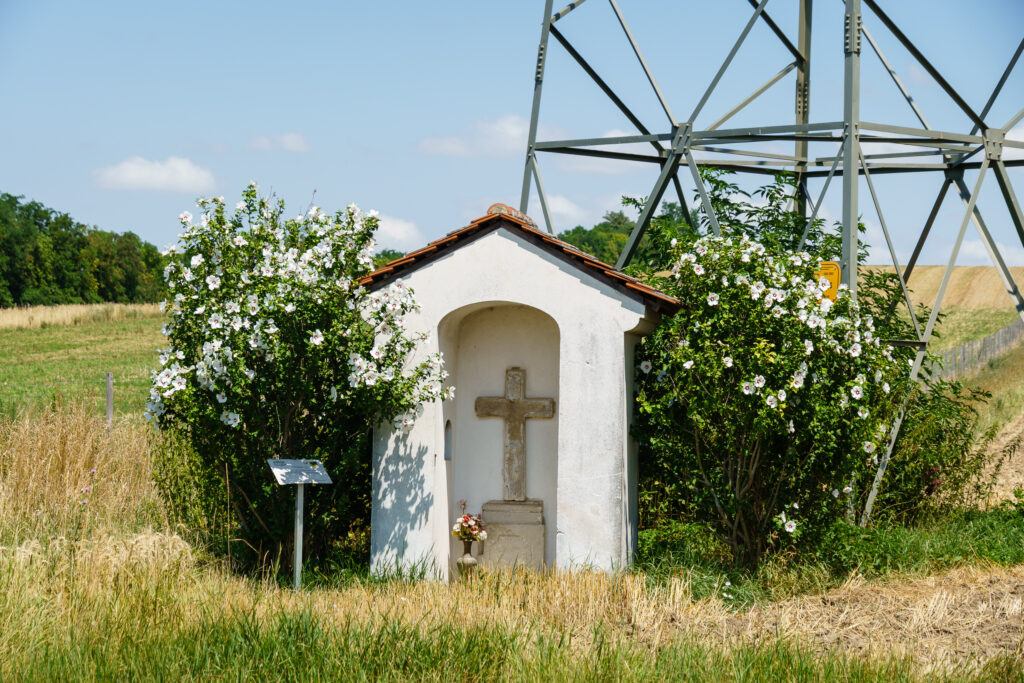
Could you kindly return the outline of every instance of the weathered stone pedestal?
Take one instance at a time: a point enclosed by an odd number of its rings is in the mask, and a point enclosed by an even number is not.
[[[541,570],[545,568],[545,526],[543,514],[543,500],[528,499],[523,501],[492,500],[482,505],[482,516],[487,533],[487,539],[484,543],[478,558],[482,565],[492,568],[519,566]]]

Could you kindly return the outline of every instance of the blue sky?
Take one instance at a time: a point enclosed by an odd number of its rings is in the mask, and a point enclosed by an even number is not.
[[[236,197],[252,178],[298,211],[312,201],[330,211],[352,202],[384,214],[381,245],[409,250],[465,224],[496,201],[518,205],[534,66],[543,2],[448,2],[166,3],[0,0],[0,79],[4,95],[0,113],[0,190],[37,200],[100,228],[133,232],[162,247],[174,242],[179,228],[175,217],[201,195]],[[980,110],[1024,32],[1024,4],[1018,1],[886,0],[881,4],[976,110]],[[744,0],[708,2],[619,1],[678,119],[686,118],[752,12]],[[650,167],[541,156],[541,168],[558,230],[595,223],[625,195],[645,196],[657,175]],[[652,130],[667,130],[667,123],[606,2],[590,0],[557,25]],[[541,137],[582,137],[634,131],[556,44],[551,44],[542,106]],[[816,5],[810,118],[820,121],[842,118],[842,3],[819,0]],[[708,124],[791,60],[765,25],[758,24],[697,122]],[[937,173],[914,178],[877,178],[885,217],[904,261],[942,180]],[[868,26],[935,128],[969,133],[971,124],[866,9]],[[862,115],[867,120],[917,126],[912,114],[865,44]],[[791,73],[728,125],[791,123],[793,78]],[[1024,254],[991,175],[978,202],[1009,262],[1024,266]],[[943,262],[963,211],[950,195],[923,262]],[[1024,105],[1024,63],[1018,65],[987,120],[999,127]],[[861,188],[861,207],[877,263],[885,251],[866,187]],[[795,0],[772,0],[766,8],[795,40]],[[960,264],[988,263],[976,234],[969,233]],[[826,218],[840,214],[839,184],[834,182],[823,207]],[[1024,168],[1010,173],[1024,199]]]

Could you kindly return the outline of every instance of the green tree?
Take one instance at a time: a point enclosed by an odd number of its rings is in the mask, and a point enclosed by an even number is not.
[[[664,264],[664,255],[672,238],[696,237],[696,232],[692,226],[697,225],[697,213],[693,212],[688,220],[680,205],[672,202],[663,202],[658,219],[658,230],[647,232],[642,236],[628,272],[643,272],[657,269]],[[606,263],[615,265],[636,224],[622,211],[607,212],[602,222],[589,229],[579,226],[559,234],[559,238]],[[625,196],[622,204],[638,210],[642,208],[642,202]]]
[[[37,202],[24,202],[18,197],[3,193],[0,197],[0,306],[70,303],[90,303],[102,301],[127,302],[149,302],[158,300],[163,295],[162,270],[166,261],[153,245],[143,242],[133,233],[121,234],[88,228],[65,214],[54,211]]]
[[[374,255],[373,262],[375,268],[379,268],[388,263],[404,256],[404,252],[389,248],[381,250]]]
[[[659,285],[682,302],[680,311],[662,323],[642,346],[637,390],[643,440],[648,446],[646,455],[660,470],[671,471],[687,514],[716,528],[741,564],[756,565],[768,549],[779,544],[809,542],[844,514],[853,492],[850,482],[865,478],[877,456],[907,380],[902,354],[879,338],[872,318],[860,310],[842,290],[835,303],[825,297],[814,271],[818,264],[807,253],[772,250],[744,235],[725,237],[706,236],[672,247],[672,274]]]
[[[606,213],[602,222],[589,229],[579,226],[558,235],[559,239],[570,243],[587,253],[606,263],[615,263],[633,228],[634,223],[622,211],[612,211]]]
[[[872,395],[866,409],[873,417],[886,416],[878,426],[888,428],[895,410],[905,407],[906,415],[875,507],[884,518],[908,521],[978,498],[991,483],[992,462],[1000,458],[975,442],[976,402],[985,397],[930,375],[931,360],[925,362],[921,386],[908,385],[908,362],[915,355],[912,348],[888,342],[914,338],[908,318],[899,312],[901,288],[895,274],[862,269],[858,273],[858,325],[870,324],[873,341],[887,347],[898,371],[892,377],[884,367],[878,379],[866,368],[858,372],[868,383],[882,381],[892,392]],[[821,261],[837,259],[840,245],[839,230],[828,230],[820,219],[809,225],[806,218],[790,208],[795,186],[792,176],[778,175],[772,183],[748,195],[733,183],[731,173],[703,170],[703,175],[724,236],[736,243],[744,239],[759,242],[778,268],[792,271],[791,260],[798,255],[803,278]],[[661,518],[708,519],[708,500],[691,495],[697,483],[694,466],[695,446],[668,427],[675,413],[688,404],[683,400],[674,401],[664,415],[653,407],[661,400],[655,388],[651,391],[641,464],[642,525],[656,525]],[[680,352],[671,348],[672,334],[680,344],[684,332],[717,325],[713,345],[719,349],[737,344],[754,356],[759,344],[775,354],[800,346],[784,336],[793,332],[773,317],[762,321],[751,311],[727,316],[728,306],[715,307],[703,317],[693,315],[697,301],[674,318],[666,319],[644,351],[652,362],[655,351],[670,361]],[[853,466],[856,457],[862,458],[848,421],[836,421],[831,449],[814,459],[822,463],[833,457],[835,472],[849,473],[847,485],[835,488],[843,500],[844,518],[863,518],[864,500],[878,464],[874,457],[889,439],[877,437],[871,458]],[[688,301],[714,283],[704,279],[681,288],[677,279],[661,280],[656,274],[679,266],[679,250],[691,250],[696,238],[676,221],[657,216],[649,230],[655,250],[633,271]],[[809,541],[836,515],[828,505],[807,508],[792,494],[804,514],[819,515],[813,523],[797,526],[816,533],[799,535],[801,543]],[[844,399],[838,383],[848,379],[841,365],[833,364],[840,374],[818,372],[821,385],[832,386],[837,401]],[[721,376],[701,385],[705,391],[723,393],[719,409],[726,411],[729,405]],[[668,363],[669,381],[696,391],[687,378],[693,376]],[[730,417],[723,414],[718,418],[726,431],[753,419],[749,413]],[[709,222],[701,209],[695,221],[697,240],[709,238]],[[773,537],[770,524],[761,542],[762,549],[796,537],[785,534]],[[704,454],[725,462],[736,453],[718,451]],[[775,442],[797,439],[776,428]],[[736,547],[740,559],[752,557],[749,550]],[[805,252],[793,255],[803,236]],[[815,476],[810,465],[799,477]],[[737,273],[751,266],[741,260]],[[862,243],[858,260],[867,258]],[[788,521],[795,521],[790,509]]]
[[[168,266],[169,347],[160,354],[162,369],[155,373],[147,415],[182,438],[192,453],[191,459],[175,461],[172,453],[159,463],[164,487],[192,518],[207,521],[225,516],[221,500],[229,507],[233,526],[229,531],[247,563],[288,562],[291,548],[293,491],[275,485],[266,464],[267,458],[319,458],[331,472],[335,486],[313,488],[306,506],[310,556],[320,557],[366,519],[369,493],[367,447],[371,427],[392,419],[398,427],[408,426],[421,402],[449,396],[439,354],[414,364],[408,360],[419,338],[404,331],[404,316],[416,306],[411,292],[398,281],[384,290],[368,292],[356,282],[371,270],[377,218],[364,215],[353,205],[331,216],[314,207],[299,219],[283,220],[284,205],[259,197],[254,183],[245,190],[240,208],[230,216],[219,199],[198,201],[205,219],[195,226],[186,212],[179,261]],[[176,496],[183,477],[193,480],[200,504]]]

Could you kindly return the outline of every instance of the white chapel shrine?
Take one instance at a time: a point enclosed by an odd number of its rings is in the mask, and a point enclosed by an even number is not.
[[[466,513],[482,512],[489,538],[472,546],[481,566],[583,567],[611,570],[629,563],[637,538],[637,452],[631,436],[634,347],[662,313],[675,311],[676,301],[538,229],[531,219],[510,207],[498,203],[471,224],[385,266],[362,281],[372,290],[399,280],[412,289],[421,309],[407,318],[407,329],[431,334],[417,354],[442,353],[456,397],[426,405],[413,426],[403,431],[384,424],[374,433],[371,566],[378,573],[401,567],[424,567],[439,579],[451,576],[463,546],[449,532],[464,499]]]

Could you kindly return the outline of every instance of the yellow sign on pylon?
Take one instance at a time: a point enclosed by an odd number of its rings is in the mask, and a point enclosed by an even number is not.
[[[838,262],[830,261],[820,263],[820,268],[815,274],[819,279],[823,277],[829,281],[830,285],[829,289],[824,292],[823,295],[833,301],[835,301],[838,291],[840,280],[840,266]]]

